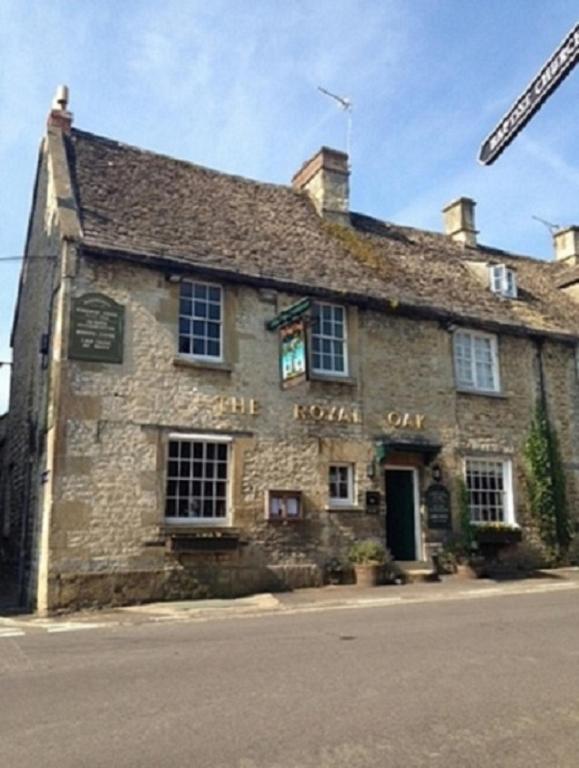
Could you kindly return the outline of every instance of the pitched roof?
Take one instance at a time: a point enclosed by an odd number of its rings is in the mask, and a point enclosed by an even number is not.
[[[303,291],[316,290],[383,303],[385,307],[463,318],[474,323],[504,325],[516,330],[579,336],[579,306],[555,287],[555,265],[485,247],[467,248],[444,235],[395,225],[353,213],[349,229],[321,220],[307,196],[289,187],[263,183],[225,174],[74,129],[68,139],[68,154],[82,228],[82,242],[87,249],[159,258],[178,263],[299,286]],[[517,269],[520,298],[514,301],[492,295],[486,280],[476,271],[476,262],[504,263]]]

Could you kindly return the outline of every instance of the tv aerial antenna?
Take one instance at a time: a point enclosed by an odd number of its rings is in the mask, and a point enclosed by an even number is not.
[[[320,86],[317,87],[319,91],[332,99],[337,103],[341,110],[345,112],[347,116],[346,139],[346,152],[348,156],[348,162],[350,165],[352,132],[352,110],[353,106],[352,102],[349,98],[340,96],[331,92]]]
[[[560,229],[560,226],[535,215],[531,215],[531,218],[537,221],[545,226],[549,231],[551,235],[555,235],[553,234]]]

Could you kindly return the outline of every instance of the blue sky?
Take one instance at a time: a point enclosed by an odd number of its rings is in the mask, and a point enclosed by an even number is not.
[[[22,253],[38,146],[55,86],[65,82],[71,89],[71,106],[77,127],[228,172],[285,184],[302,162],[324,144],[344,149],[346,132],[343,112],[317,91],[318,84],[348,97],[354,102],[351,192],[351,208],[399,223],[440,230],[442,205],[461,194],[475,198],[481,242],[547,259],[553,250],[548,229],[532,219],[533,214],[560,225],[579,224],[579,67],[565,82],[498,161],[488,169],[476,163],[479,145],[577,20],[577,4],[571,0],[345,0],[98,0],[0,0],[0,173],[0,258]],[[10,359],[9,337],[20,264],[0,260],[0,360]],[[0,367],[0,414],[7,406],[8,370]]]

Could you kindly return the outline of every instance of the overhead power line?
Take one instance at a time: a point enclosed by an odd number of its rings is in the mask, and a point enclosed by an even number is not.
[[[0,256],[0,261],[18,261],[27,259],[28,260],[40,260],[44,259],[49,260],[53,260],[58,257],[54,255],[40,254],[42,255],[10,255]]]

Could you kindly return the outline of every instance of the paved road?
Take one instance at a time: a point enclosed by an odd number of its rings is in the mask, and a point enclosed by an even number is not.
[[[162,622],[94,628],[83,631],[36,632],[0,637],[0,768],[166,768],[320,768],[413,767],[576,768],[579,764],[579,593],[575,590],[466,600],[360,607],[345,611],[320,611],[201,621]]]

